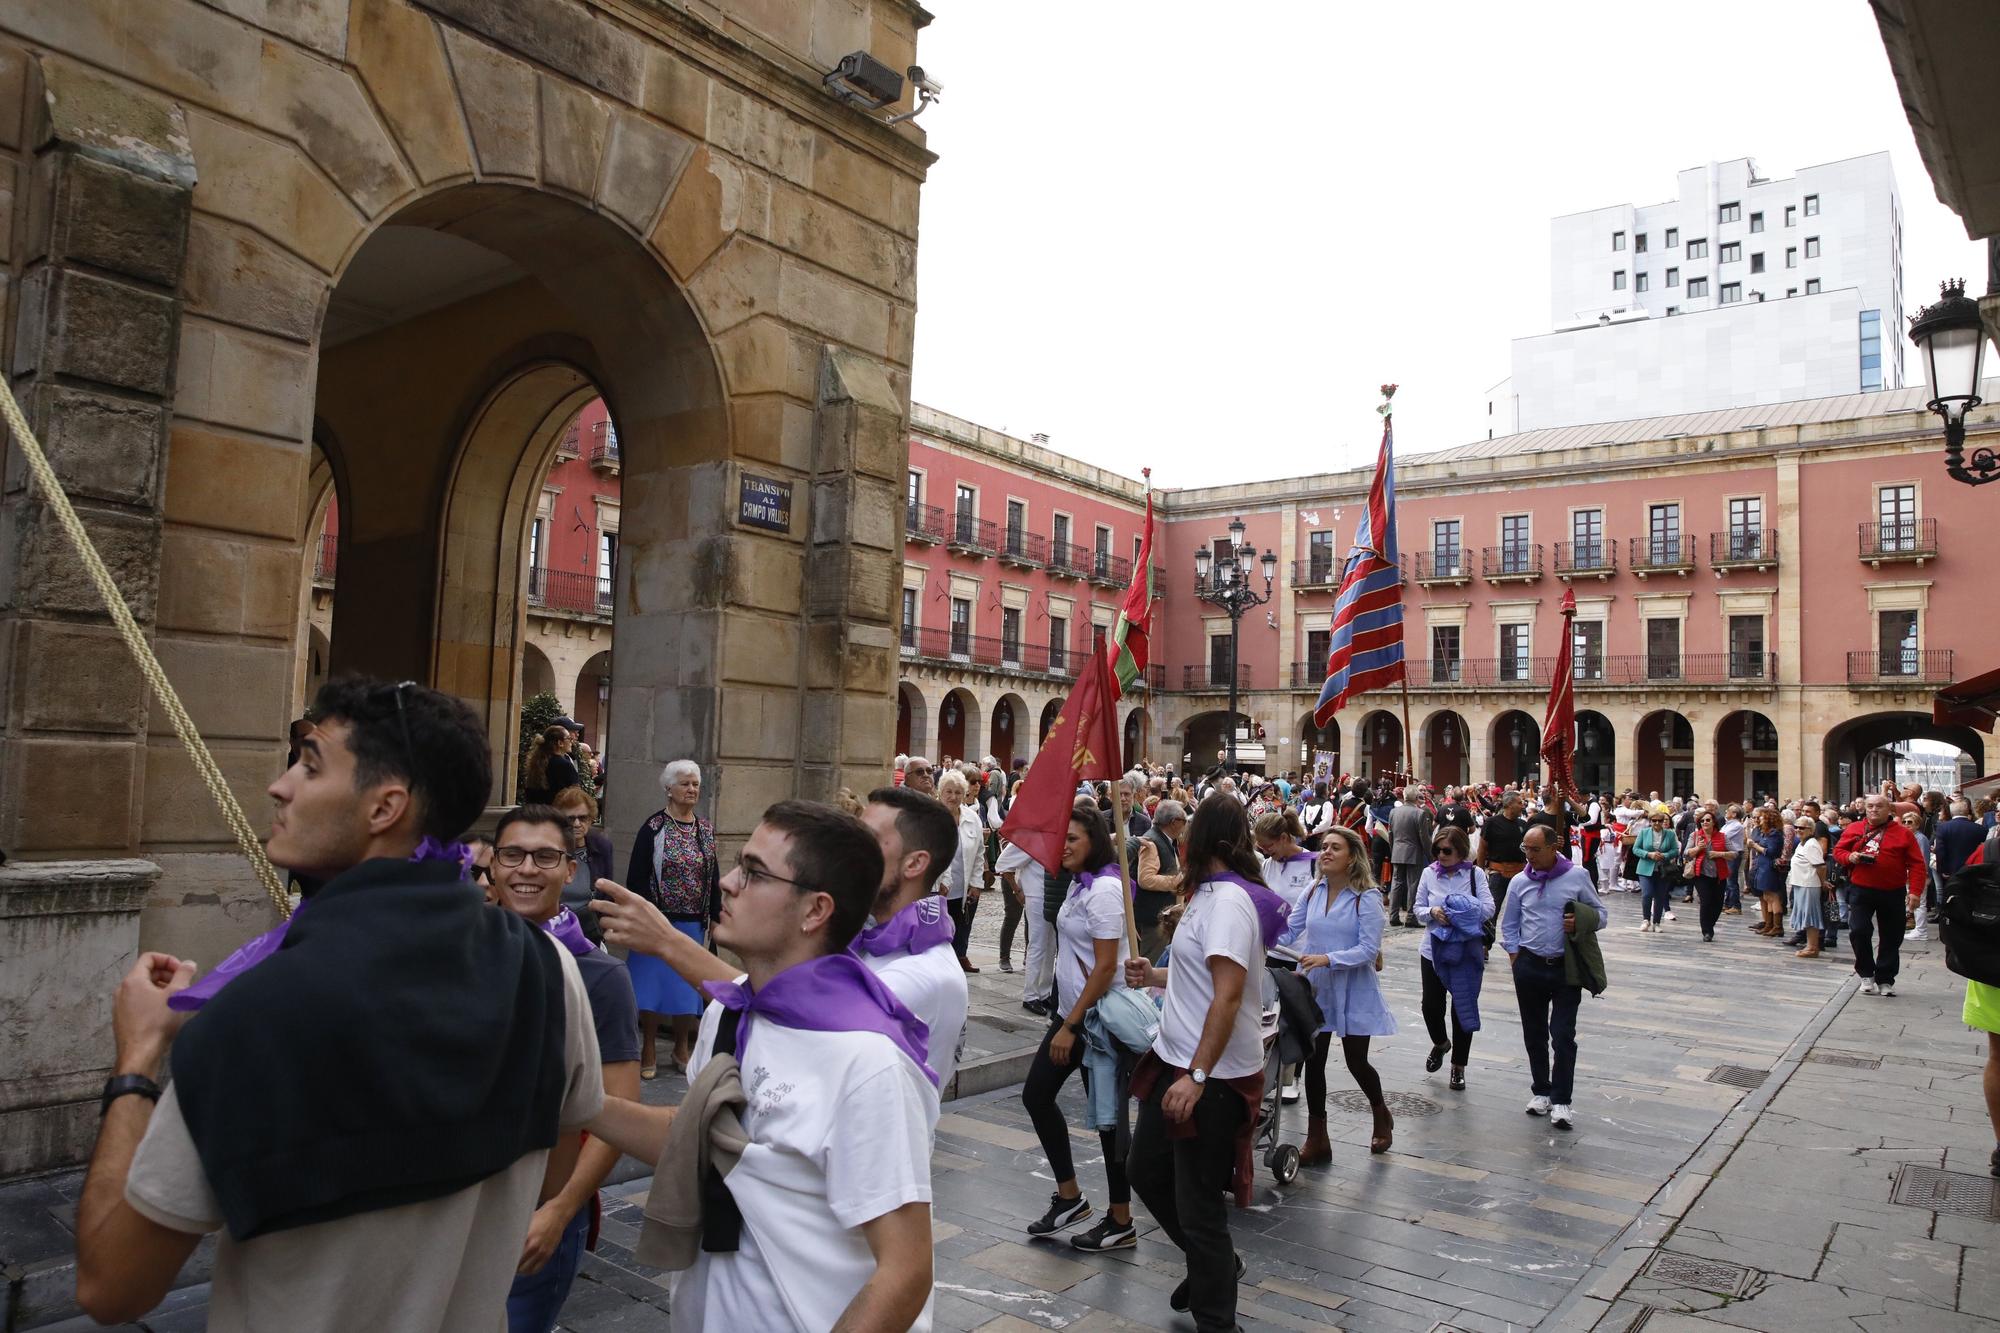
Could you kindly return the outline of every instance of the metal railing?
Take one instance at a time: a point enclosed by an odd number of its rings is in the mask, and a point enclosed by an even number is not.
[[[315,582],[334,583],[336,575],[338,548],[338,536],[333,533],[323,533],[320,538],[315,558],[314,578]]]
[[[592,466],[614,471],[620,464],[620,447],[615,429],[608,420],[595,424],[594,437],[589,450],[589,461]]]
[[[1773,529],[1749,528],[1710,533],[1710,568],[1726,568],[1742,566],[1766,566],[1777,564],[1779,533]]]
[[[1470,569],[1466,551],[1462,549],[1455,551],[1416,552],[1409,557],[1412,578],[1418,583],[1454,580],[1470,580]]]
[[[580,426],[578,422],[572,421],[559,440],[556,452],[557,460],[572,459],[580,457]]]
[[[1028,531],[1024,528],[1010,525],[1004,531],[999,557],[1003,561],[1026,565],[1039,566],[1045,564],[1048,558],[1048,540],[1039,534]]]
[[[1086,548],[1069,542],[1057,541],[1052,538],[1048,545],[1048,558],[1047,569],[1058,577],[1081,578],[1088,574],[1092,566],[1093,553]]]
[[[1109,587],[1127,587],[1132,580],[1132,560],[1104,551],[1091,552],[1091,562],[1089,572],[1090,581]]]
[[[1954,649],[1930,650],[1904,649],[1885,653],[1874,651],[1850,651],[1847,655],[1847,674],[1849,684],[1946,684],[1954,677]]]
[[[1645,654],[1577,656],[1572,662],[1572,683],[1577,689],[1641,687],[1662,682],[1714,686],[1744,685],[1765,686],[1776,679],[1777,654],[1720,652],[1656,657]],[[1555,659],[1549,656],[1473,658],[1410,657],[1404,666],[1411,689],[1501,689],[1546,690],[1553,675]],[[1295,661],[1290,664],[1289,683],[1294,690],[1319,689],[1325,677],[1322,663]]]
[[[1482,548],[1481,574],[1489,580],[1504,579],[1539,579],[1543,572],[1543,545],[1538,543],[1530,544],[1521,543]]]
[[[943,541],[946,534],[944,511],[937,506],[913,502],[906,502],[906,541],[934,544]]]
[[[998,549],[998,527],[992,521],[979,519],[972,512],[960,510],[950,513],[947,542],[951,548],[977,554],[993,555]]]
[[[1866,560],[1928,559],[1938,555],[1937,519],[1932,518],[1885,522],[1866,522],[1859,525],[1859,556]]]
[[[1229,687],[1229,672],[1226,667],[1220,672],[1212,672],[1208,665],[1185,665],[1182,669],[1181,690],[1188,692],[1226,691]],[[1237,687],[1240,691],[1251,689],[1251,672],[1247,663],[1239,663],[1236,667]]]
[[[903,655],[923,660],[1040,675],[1068,676],[1088,660],[1091,649],[1088,638],[1074,646],[977,635],[948,626],[921,627],[905,624],[900,632]]]
[[[1324,559],[1294,560],[1291,567],[1291,583],[1296,588],[1335,587],[1341,576],[1341,568],[1329,557]]]
[[[1555,543],[1554,572],[1559,575],[1600,576],[1614,574],[1617,568],[1615,540],[1601,538],[1594,541],[1563,541]]]
[[[1629,539],[1629,567],[1634,573],[1673,572],[1691,570],[1695,563],[1695,539],[1691,534],[1677,537],[1634,537]]]
[[[547,611],[596,616],[609,616],[613,611],[614,593],[613,580],[582,572],[530,567],[528,571],[528,600],[531,607]]]

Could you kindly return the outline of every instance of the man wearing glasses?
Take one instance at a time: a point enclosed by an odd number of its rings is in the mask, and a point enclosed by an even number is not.
[[[744,961],[739,979],[704,986],[710,997],[689,1068],[691,1106],[713,1095],[703,1072],[718,1057],[734,1056],[746,1102],[739,1115],[749,1141],[722,1182],[727,1201],[705,1200],[703,1249],[672,1286],[672,1329],[929,1329],[932,1264],[929,1157],[939,1103],[923,1025],[848,949],[866,920],[885,872],[878,840],[859,820],[831,807],[791,800],[769,807],[721,886],[722,904],[714,939]],[[612,1096],[590,1131],[645,1162],[659,1162],[677,1111]],[[730,1209],[740,1216],[740,1231],[719,1241],[711,1224]]]
[[[562,896],[581,853],[571,851],[570,817],[550,806],[526,805],[502,815],[491,852],[493,902],[552,935],[574,957],[588,994],[606,1094],[636,1100],[640,1097],[638,1015],[634,989],[624,963],[590,941]],[[617,1148],[572,1132],[560,1138],[549,1159],[507,1304],[509,1333],[548,1333],[554,1326],[579,1267],[594,1214],[597,1191],[620,1157]]]

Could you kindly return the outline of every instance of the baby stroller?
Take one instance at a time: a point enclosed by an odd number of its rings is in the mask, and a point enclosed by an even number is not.
[[[1264,1162],[1280,1185],[1290,1185],[1299,1172],[1300,1146],[1282,1140],[1283,1101],[1280,1095],[1282,1072],[1286,1065],[1302,1065],[1310,1056],[1323,1017],[1306,978],[1291,970],[1269,967],[1260,1029],[1266,1057],[1263,1098],[1252,1148],[1262,1152]],[[1272,952],[1297,958],[1294,952],[1280,947]]]

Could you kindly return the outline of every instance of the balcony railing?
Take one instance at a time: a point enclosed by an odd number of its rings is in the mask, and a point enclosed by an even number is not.
[[[1555,543],[1554,560],[1554,573],[1566,580],[1579,577],[1607,579],[1616,573],[1617,566],[1615,541],[1601,538],[1594,541],[1567,541]]]
[[[1729,653],[1725,652],[1654,657],[1647,654],[1579,657],[1572,662],[1572,684],[1579,689],[1634,688],[1668,682],[1690,685],[1717,686],[1739,685],[1765,687],[1776,678],[1776,653]],[[1547,656],[1527,657],[1516,656],[1488,658],[1413,657],[1406,661],[1407,680],[1412,690],[1506,690],[1545,691],[1552,677],[1556,659]],[[1290,670],[1290,685],[1294,690],[1318,689],[1324,680],[1324,664],[1294,660]]]
[[[1225,668],[1219,672],[1213,672],[1208,665],[1185,665],[1182,669],[1182,690],[1188,692],[1226,692],[1229,687],[1229,670]],[[1248,663],[1239,663],[1235,669],[1238,690],[1247,690],[1251,688],[1251,675]]]
[[[1685,577],[1695,566],[1695,539],[1691,534],[1677,537],[1636,537],[1629,539],[1629,568],[1642,579],[1652,574],[1675,573]]]
[[[1004,563],[1027,567],[1038,567],[1046,563],[1048,558],[1048,540],[1040,535],[1015,526],[1008,526],[1003,533],[1004,540],[999,553],[999,559]]]
[[[1048,569],[1054,576],[1068,578],[1081,578],[1090,572],[1093,562],[1093,553],[1086,548],[1072,543],[1051,539],[1048,548]]]
[[[589,450],[589,462],[592,468],[611,475],[616,475],[620,468],[620,446],[615,429],[608,420],[597,423]]]
[[[1482,548],[1482,576],[1488,580],[1495,582],[1538,580],[1543,575],[1543,545],[1522,543]]]
[[[998,528],[992,521],[979,519],[969,511],[955,511],[949,516],[948,547],[954,551],[980,556],[996,554],[998,547]]]
[[[1471,579],[1468,553],[1461,549],[1414,553],[1410,558],[1413,580],[1421,584],[1442,583],[1467,583]]]
[[[1749,528],[1710,533],[1710,568],[1719,574],[1725,570],[1746,568],[1760,570],[1776,567],[1778,560],[1778,531],[1770,529]]]
[[[1923,685],[1950,683],[1954,676],[1954,651],[1949,649],[1935,650],[1906,649],[1887,653],[1872,651],[1850,651],[1847,655],[1848,684]]]
[[[1322,559],[1295,560],[1292,564],[1291,582],[1295,588],[1316,588],[1337,586],[1342,570],[1330,557]]]
[[[1088,639],[1073,648],[1063,644],[1012,640],[1001,637],[976,635],[948,626],[919,627],[905,624],[901,630],[903,655],[922,660],[1039,675],[1068,676],[1088,660],[1090,651]]]
[[[945,515],[939,507],[915,502],[906,502],[906,540],[912,542],[935,544],[944,540],[946,534]]]
[[[583,572],[531,567],[528,571],[528,597],[530,606],[544,611],[594,616],[610,616],[613,610],[614,592],[612,580]]]
[[[559,440],[556,452],[557,460],[574,459],[580,456],[580,424],[572,420]]]
[[[338,549],[338,534],[324,533],[320,537],[315,559],[314,578],[315,582],[331,584],[335,581]]]
[[[1861,523],[1859,530],[1860,558],[1876,566],[1886,562],[1911,561],[1919,564],[1938,556],[1937,519],[1926,518],[1884,522]]]
[[[1133,564],[1130,559],[1102,551],[1093,552],[1089,575],[1090,581],[1108,587],[1122,588],[1130,586]]]

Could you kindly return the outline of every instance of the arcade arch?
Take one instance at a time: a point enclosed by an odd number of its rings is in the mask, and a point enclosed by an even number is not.
[[[1519,709],[1503,711],[1496,716],[1490,728],[1488,747],[1495,782],[1507,786],[1524,779],[1535,780],[1539,778],[1541,766],[1540,760],[1541,730],[1539,720]]]

